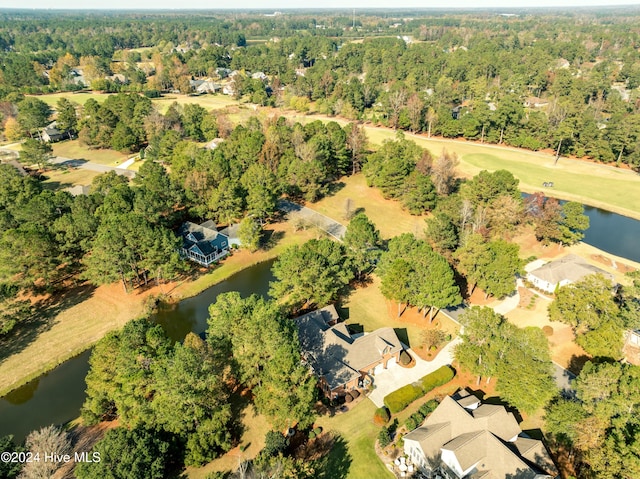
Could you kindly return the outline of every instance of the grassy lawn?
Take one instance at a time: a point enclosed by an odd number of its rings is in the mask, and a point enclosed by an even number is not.
[[[376,407],[370,400],[366,399],[345,413],[339,413],[333,417],[325,416],[318,419],[316,424],[322,427],[326,433],[330,431],[339,435],[346,442],[345,447],[334,447],[329,455],[327,469],[325,473],[327,479],[383,479],[392,475],[376,454],[374,448],[375,441],[378,435],[380,428],[373,423],[373,417]],[[340,464],[339,468],[331,469],[331,464]],[[349,470],[346,474],[338,473],[345,469]]]
[[[161,113],[165,114],[170,105],[176,102],[180,105],[191,104],[197,104],[208,110],[219,109],[232,105],[239,105],[238,101],[227,95],[223,95],[219,94],[215,95],[207,95],[193,96],[177,94],[173,94],[159,98],[151,99]]]
[[[640,219],[640,197],[637,193],[640,188],[640,175],[631,171],[610,166],[567,158],[562,158],[554,165],[554,155],[511,148],[467,142],[438,139],[429,139],[423,136],[406,134],[407,138],[413,139],[419,145],[430,150],[433,155],[437,155],[444,149],[457,153],[460,160],[458,171],[465,176],[472,176],[484,169],[490,170],[505,169],[511,171],[520,181],[520,188],[526,192],[543,191],[547,194],[564,199],[578,201]],[[386,139],[394,139],[396,133],[392,130],[368,126],[364,126],[372,146],[380,144]],[[542,188],[542,182],[554,181],[554,188]]]
[[[360,325],[366,333],[384,327],[393,327],[402,341],[411,346],[420,344],[420,339],[423,328],[415,324],[404,322],[395,318],[395,314],[390,314],[389,307],[395,312],[395,304],[391,305],[384,297],[380,291],[380,279],[374,275],[369,285],[354,290],[343,302],[340,309],[340,313],[343,318],[348,316],[345,322],[352,325]]]
[[[74,186],[77,185],[88,185],[92,183],[93,178],[100,174],[99,172],[82,169],[58,169],[49,171],[44,174],[47,178],[42,184],[43,188],[51,190],[56,190]]]
[[[57,103],[60,98],[66,98],[72,102],[82,105],[90,98],[92,98],[100,103],[104,102],[110,94],[94,92],[83,92],[79,93],[67,92],[61,92],[63,93],[58,93],[42,95],[38,95],[37,98],[43,101],[53,108],[55,108]]]
[[[70,140],[53,144],[53,154],[60,157],[74,159],[83,159],[91,162],[109,166],[116,166],[129,158],[129,154],[119,152],[114,150],[106,149],[91,149],[84,145],[80,144],[79,140]]]
[[[371,188],[366,185],[366,181],[363,174],[357,174],[349,177],[343,177],[338,183],[339,188],[335,193],[307,206],[343,224],[347,224],[344,218],[345,212],[345,205],[348,198],[352,201],[352,211],[363,211],[380,231],[383,238],[387,239],[403,233],[412,233],[420,238],[425,226],[424,220],[427,216],[414,216],[403,210],[400,202],[384,199],[378,188]]]

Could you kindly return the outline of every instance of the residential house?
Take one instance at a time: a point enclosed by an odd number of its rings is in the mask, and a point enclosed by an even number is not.
[[[222,89],[221,85],[212,81],[204,81],[195,88],[196,92],[201,94],[212,93],[217,93]]]
[[[381,328],[371,333],[352,335],[345,324],[340,321],[334,306],[328,306],[309,313],[295,319],[302,352],[303,359],[319,379],[320,386],[327,397],[334,398],[345,394],[349,391],[369,384],[372,376],[398,362],[403,346],[392,327]]]
[[[183,245],[180,251],[181,256],[185,257],[203,266],[207,267],[224,257],[229,253],[229,241],[227,236],[218,231],[214,222],[210,220],[198,225],[191,222],[185,222],[178,231],[183,239]]]
[[[528,272],[526,278],[532,285],[539,289],[553,294],[557,288],[573,283],[578,282],[587,276],[593,274],[601,274],[613,281],[613,275],[587,262],[578,255],[570,254],[557,260],[552,261],[532,271]]]
[[[239,228],[240,224],[236,223],[228,226],[219,231],[220,233],[227,236],[229,245],[231,247],[240,247],[242,243],[241,242],[239,236]]]
[[[549,102],[550,101],[537,97],[528,97],[524,102],[524,106],[527,108],[542,108],[548,106]]]
[[[44,128],[41,133],[42,140],[46,142],[57,142],[69,137],[68,133],[62,131],[57,128],[57,123],[58,122],[54,121]]]
[[[484,404],[464,388],[455,395],[445,397],[441,403],[424,422],[421,426],[404,436],[404,451],[410,461],[420,471],[429,477],[440,477],[446,479],[495,479],[511,477],[522,479],[550,479],[558,476],[558,472],[545,447],[541,441],[529,438],[521,429],[512,413],[506,411],[505,406]]]

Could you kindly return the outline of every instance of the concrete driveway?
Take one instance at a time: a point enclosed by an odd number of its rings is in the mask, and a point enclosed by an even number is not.
[[[410,349],[406,349],[409,353],[416,361],[416,365],[412,368],[405,368],[396,364],[381,372],[376,374],[374,378],[374,389],[368,396],[377,407],[382,407],[384,404],[384,397],[402,387],[406,385],[420,380],[421,378],[445,365],[450,365],[453,359],[453,348],[461,341],[458,336],[440,351],[440,353],[431,361],[426,361],[422,359],[414,352]]]

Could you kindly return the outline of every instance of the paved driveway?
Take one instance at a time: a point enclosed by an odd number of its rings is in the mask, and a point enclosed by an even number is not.
[[[381,372],[376,374],[374,378],[374,384],[375,388],[368,397],[372,400],[377,407],[383,407],[385,396],[408,384],[418,381],[423,377],[445,365],[450,365],[453,359],[453,350],[456,344],[460,343],[460,338],[455,338],[431,361],[426,361],[422,359],[410,349],[407,350],[416,361],[416,365],[412,368],[405,368],[396,364]]]

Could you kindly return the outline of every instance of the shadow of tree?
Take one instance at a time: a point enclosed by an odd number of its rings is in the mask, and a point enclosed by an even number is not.
[[[84,301],[93,295],[96,287],[86,282],[66,289],[60,293],[53,294],[34,304],[34,314],[26,320],[19,323],[15,328],[7,337],[0,340],[0,362],[4,361],[8,357],[21,351],[34,341],[39,335],[51,328],[54,323],[54,318],[60,313]]]
[[[316,477],[319,479],[343,479],[347,477],[352,463],[352,458],[348,450],[347,443],[340,435],[334,437],[334,441],[330,451],[326,456],[318,461],[318,474]]]
[[[573,355],[570,360],[567,369],[575,375],[579,375],[579,374],[587,361],[591,360],[590,356],[584,355],[576,356],[578,355]]]
[[[264,230],[260,243],[261,248],[268,251],[275,247],[278,243],[278,242],[282,240],[284,236],[284,232],[282,231]]]

